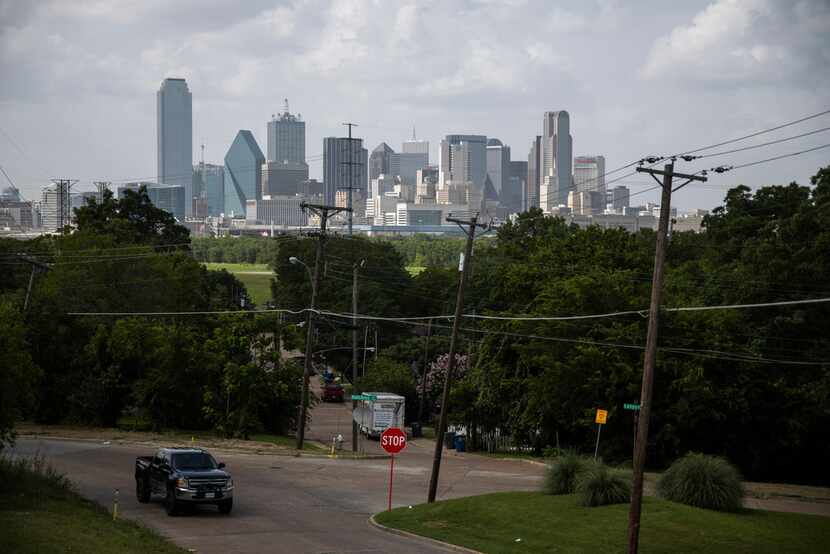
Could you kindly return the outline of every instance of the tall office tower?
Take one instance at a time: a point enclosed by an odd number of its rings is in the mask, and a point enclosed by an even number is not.
[[[369,157],[369,180],[377,179],[381,175],[385,175],[391,177],[398,175],[400,170],[399,163],[399,159],[393,149],[384,142],[382,142],[372,151]]]
[[[184,186],[186,198],[192,199],[192,97],[184,78],[167,78],[162,83],[157,95],[157,180],[159,184],[178,185]],[[192,216],[192,201],[187,201],[185,207],[185,216]]]
[[[596,192],[604,198],[606,193],[605,180],[605,160],[603,156],[579,156],[574,158],[573,180],[574,184],[574,189],[578,192]]]
[[[308,166],[305,159],[305,123],[299,114],[294,115],[289,112],[288,102],[286,98],[283,112],[277,116],[272,114],[272,120],[267,123],[267,159],[262,168],[262,195],[268,196],[287,195],[291,196],[297,194],[302,182],[308,179]]]
[[[548,186],[548,205],[562,205],[567,203],[568,193],[572,188],[572,139],[569,126],[569,114],[565,111],[552,111],[544,113],[542,143],[542,159],[541,186]]]
[[[630,193],[628,188],[624,186],[617,186],[607,192],[611,196],[609,203],[614,211],[620,211],[620,212],[629,207],[630,197]]]
[[[336,198],[336,191],[341,190],[348,190],[351,184],[355,190],[360,191],[365,198],[367,191],[368,150],[362,147],[362,139],[356,138],[351,138],[351,161],[349,150],[349,138],[327,137],[323,139],[324,191],[324,202],[328,205],[334,205]]]
[[[272,114],[272,120],[267,123],[267,161],[274,162],[305,164],[305,123],[301,118],[300,114],[294,115],[289,112],[288,101],[286,98],[283,112],[278,116]]]
[[[542,159],[541,136],[536,136],[532,143],[528,157],[528,162],[527,183],[526,181],[527,191],[525,197],[525,203],[522,208],[526,211],[533,207],[539,207],[542,164]]]
[[[439,173],[437,168],[433,166],[429,166],[416,172],[416,193],[415,202],[421,204],[432,204],[436,202],[436,185],[438,181]]]
[[[448,135],[441,143],[441,152],[440,169],[444,182],[463,183],[471,183],[471,196],[483,198],[485,181],[487,173],[486,153],[487,137],[482,135]]]
[[[500,199],[502,207],[506,208],[508,213],[519,213],[525,209],[525,197],[527,189],[526,182],[528,174],[528,162],[524,161],[510,161],[508,166],[509,168],[508,178],[503,185]]]
[[[193,183],[194,195],[198,193],[201,199],[205,204],[206,215],[211,216],[217,216],[224,212],[224,166],[211,164],[202,162],[193,166]]]
[[[403,141],[402,146],[402,153],[409,154],[425,154],[427,157],[427,163],[428,165],[429,147],[429,141],[416,140],[413,135],[413,140]]]
[[[265,158],[250,130],[240,130],[224,158],[224,213],[238,217],[245,217],[247,200],[260,200],[262,196],[261,184],[262,178],[262,166],[265,162]]]
[[[496,193],[500,198],[504,187],[508,184],[510,172],[510,147],[505,145],[498,139],[492,138],[487,141],[486,158],[487,175],[494,188]]]

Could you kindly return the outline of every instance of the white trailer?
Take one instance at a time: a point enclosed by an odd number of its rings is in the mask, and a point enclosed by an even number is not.
[[[353,413],[353,418],[357,423],[361,432],[365,435],[372,438],[379,438],[382,432],[389,427],[397,427],[403,429],[404,425],[405,405],[405,398],[392,393],[376,392],[366,392],[361,395],[375,397],[375,400],[358,400]]]

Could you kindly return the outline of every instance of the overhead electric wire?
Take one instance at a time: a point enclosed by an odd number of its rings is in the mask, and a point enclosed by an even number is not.
[[[818,129],[808,132],[763,143],[729,150],[701,155],[696,158],[700,159],[718,156],[745,151],[768,146],[801,138],[830,130],[830,127],[823,127],[825,128]]]

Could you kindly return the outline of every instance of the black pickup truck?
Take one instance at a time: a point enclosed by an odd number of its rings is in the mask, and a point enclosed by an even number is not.
[[[230,474],[224,470],[225,464],[216,462],[212,455],[205,450],[193,448],[161,448],[152,456],[137,457],[135,464],[136,496],[139,502],[146,503],[150,501],[153,494],[164,496],[165,505],[168,515],[176,515],[181,507],[198,504],[216,504],[221,514],[230,514],[233,504],[233,495],[234,485]]]

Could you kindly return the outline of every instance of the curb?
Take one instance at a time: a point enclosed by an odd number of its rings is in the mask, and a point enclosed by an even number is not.
[[[388,533],[423,542],[432,546],[438,547],[448,551],[470,554],[484,554],[479,551],[456,545],[409,532],[385,526],[379,523],[375,519],[375,514],[368,519],[368,523],[375,528]]]

